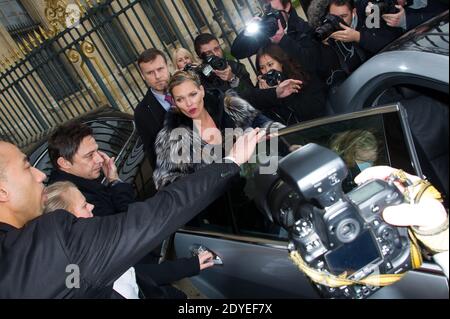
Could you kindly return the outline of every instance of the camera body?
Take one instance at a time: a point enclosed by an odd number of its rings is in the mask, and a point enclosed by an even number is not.
[[[266,36],[270,38],[274,36],[277,32],[279,28],[278,20],[279,21],[280,21],[284,29],[285,27],[286,29],[287,24],[285,19],[281,11],[274,9],[269,6],[265,8],[265,12],[261,19],[261,28],[263,32]]]
[[[316,28],[314,34],[316,38],[320,41],[322,41],[328,38],[332,34],[337,31],[342,30],[340,23],[347,25],[341,17],[331,14],[327,14],[322,20],[320,26]]]
[[[376,0],[372,2],[373,6],[379,7],[378,8],[380,15],[389,14],[394,14],[399,12],[399,10],[395,7],[397,4],[397,0]]]
[[[266,81],[267,84],[271,87],[279,86],[278,85],[279,83],[283,81],[284,77],[282,73],[280,71],[274,70],[270,70],[270,71],[263,75],[262,76],[261,78]]]
[[[410,244],[407,228],[398,228],[383,222],[382,213],[386,207],[404,203],[404,197],[394,184],[381,180],[372,180],[345,194],[342,189],[342,182],[349,172],[342,159],[332,151],[315,144],[309,144],[280,160],[278,176],[282,179],[269,178],[271,187],[263,186],[267,200],[265,204],[271,220],[277,222],[289,231],[291,243],[290,250],[297,250],[310,268],[336,276],[345,274],[348,279],[359,281],[370,275],[385,274],[394,274],[412,269],[410,253]],[[334,288],[316,282],[315,284],[323,296],[331,298],[366,298],[378,290],[380,286],[352,285]]]
[[[210,77],[213,71],[213,69],[210,65],[206,64],[196,65],[191,64],[187,64],[184,68],[183,70],[186,71],[190,72],[194,72],[198,74],[203,75],[206,77]]]
[[[205,65],[209,65],[212,69],[222,71],[228,68],[228,63],[226,59],[225,58],[221,58],[214,55],[206,55],[203,57],[203,61]]]

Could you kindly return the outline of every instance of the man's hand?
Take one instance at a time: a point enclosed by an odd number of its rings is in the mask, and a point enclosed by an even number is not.
[[[218,77],[222,80],[226,82],[230,82],[234,76],[230,65],[228,65],[228,67],[224,70],[223,71],[219,70],[215,70],[213,71],[216,75]]]
[[[417,226],[424,230],[438,227],[446,221],[447,215],[445,208],[438,200],[429,198],[423,198],[418,204],[402,204],[400,205],[387,207],[383,212],[383,218],[387,223],[398,226]],[[385,179],[397,170],[387,166],[376,166],[365,170],[355,178],[355,183],[361,184],[372,179]],[[418,177],[410,174],[406,174],[409,180],[413,183],[421,179]],[[403,193],[404,189],[401,185],[397,184],[396,185]]]
[[[203,270],[208,268],[214,266],[213,258],[213,254],[211,252],[207,251],[202,251],[204,252],[199,253],[197,257],[198,257],[199,261],[200,270]]]
[[[399,10],[399,12],[394,14],[386,14],[382,15],[382,17],[385,21],[388,26],[393,27],[401,27],[402,22],[406,19],[405,14],[405,10],[402,6],[398,5],[394,6]]]
[[[270,37],[271,42],[275,44],[279,44],[285,35],[285,31],[280,20],[278,20],[278,24],[279,28],[275,35],[271,38]]]
[[[276,89],[276,93],[278,98],[285,98],[295,93],[299,93],[302,87],[303,82],[299,80],[297,80],[289,79],[282,82]]]
[[[265,131],[260,131],[260,129],[256,128],[238,138],[231,151],[228,157],[232,159],[236,164],[240,166],[245,163],[250,159],[256,148],[257,143],[265,137]]]
[[[344,30],[337,31],[333,33],[330,37],[336,40],[336,41],[347,42],[354,42],[359,43],[360,41],[360,32],[356,30],[341,23],[340,22],[340,27]]]
[[[117,168],[115,164],[115,157],[111,158],[106,154],[103,152],[99,151],[99,155],[104,159],[102,170],[108,182],[110,183],[119,179]]]

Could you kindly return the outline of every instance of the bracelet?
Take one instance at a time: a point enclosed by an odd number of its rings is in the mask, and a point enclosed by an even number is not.
[[[417,235],[424,236],[435,236],[440,234],[445,231],[449,228],[449,219],[447,215],[447,218],[445,222],[441,225],[432,229],[426,230],[420,229],[420,227],[416,226],[412,226],[412,228]]]

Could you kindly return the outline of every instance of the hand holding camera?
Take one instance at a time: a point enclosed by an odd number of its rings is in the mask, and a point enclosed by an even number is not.
[[[388,26],[393,27],[400,27],[405,20],[406,19],[405,10],[402,6],[398,5],[394,6],[398,9],[398,13],[394,13],[386,14],[382,15],[382,17],[385,21]]]
[[[309,144],[280,160],[278,178],[269,178],[259,180],[266,199],[260,205],[263,211],[268,212],[268,218],[280,224],[289,231],[291,241],[290,248],[294,255],[301,256],[300,267],[313,281],[325,297],[338,298],[366,298],[383,286],[391,284],[401,279],[404,273],[420,265],[421,259],[415,246],[410,242],[407,228],[394,227],[383,220],[382,215],[386,208],[404,203],[404,196],[392,181],[377,180],[369,180],[347,194],[343,192],[342,181],[348,176],[348,169],[342,159],[332,151],[315,144]]]
[[[329,36],[337,41],[346,42],[346,43],[350,42],[354,42],[356,43],[360,42],[361,35],[360,32],[348,26],[343,23],[338,24],[342,30],[343,31],[337,31]]]

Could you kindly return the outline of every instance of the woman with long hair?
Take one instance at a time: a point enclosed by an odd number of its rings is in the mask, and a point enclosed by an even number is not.
[[[175,107],[166,116],[164,127],[158,134],[155,144],[155,149],[157,156],[157,162],[154,174],[154,179],[157,189],[159,189],[181,177],[191,173],[212,162],[221,160],[232,146],[232,142],[238,133],[250,128],[274,129],[283,127],[282,124],[271,121],[254,108],[246,101],[240,98],[236,94],[229,91],[224,95],[214,91],[205,91],[198,76],[192,72],[178,71],[172,77],[169,84],[169,93],[173,96]]]
[[[276,87],[287,79],[302,80],[302,87],[299,92],[288,97],[280,100],[280,108],[272,111],[283,118],[286,124],[292,124],[296,122],[311,120],[325,115],[326,111],[326,93],[324,84],[318,78],[315,74],[307,74],[298,63],[287,55],[282,48],[275,44],[271,44],[259,50],[256,59],[256,65],[259,73],[258,80],[258,85],[260,89],[266,89]]]

